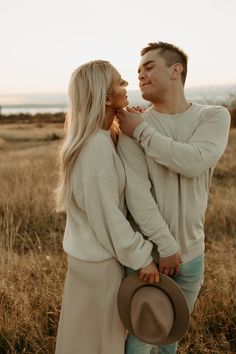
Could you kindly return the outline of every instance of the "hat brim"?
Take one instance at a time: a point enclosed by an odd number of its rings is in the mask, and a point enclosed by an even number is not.
[[[173,343],[181,339],[187,331],[189,327],[190,319],[190,314],[188,305],[184,294],[178,285],[169,277],[165,275],[160,273],[160,282],[158,283],[151,284],[143,280],[139,279],[138,272],[134,272],[125,278],[121,284],[119,289],[117,301],[118,301],[118,310],[122,321],[128,331],[139,339],[134,330],[132,326],[131,319],[131,304],[132,298],[135,292],[140,288],[146,286],[153,286],[158,288],[165,292],[169,298],[172,303],[174,311],[174,322],[171,330],[169,334],[165,340],[158,342],[152,342],[154,343],[146,342],[154,345],[164,345]],[[142,337],[142,341],[145,342],[145,341]]]

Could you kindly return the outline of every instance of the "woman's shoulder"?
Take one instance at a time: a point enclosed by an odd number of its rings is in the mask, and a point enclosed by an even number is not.
[[[89,155],[90,159],[95,159],[95,161],[103,157],[109,158],[113,155],[114,151],[111,140],[109,131],[105,131],[99,130],[90,138],[86,144],[81,152],[81,156],[83,155],[87,157]]]
[[[100,174],[104,175],[109,174],[114,170],[114,153],[118,156],[115,151],[110,140],[109,132],[101,132],[100,130],[94,134],[89,140],[83,148],[79,155],[77,160],[75,164],[75,171],[82,174],[87,173],[91,176],[96,174]]]
[[[99,146],[106,146],[104,147],[110,146],[110,131],[100,129],[93,135],[92,135],[87,144],[88,148],[91,149],[96,148]]]

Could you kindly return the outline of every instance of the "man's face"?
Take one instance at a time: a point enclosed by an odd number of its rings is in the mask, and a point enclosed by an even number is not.
[[[170,88],[172,71],[172,68],[167,66],[164,59],[158,55],[158,49],[156,50],[152,50],[146,53],[142,58],[139,67],[138,71],[139,75],[138,77],[140,82],[139,84],[142,95],[143,98],[153,103],[162,99],[167,92]]]

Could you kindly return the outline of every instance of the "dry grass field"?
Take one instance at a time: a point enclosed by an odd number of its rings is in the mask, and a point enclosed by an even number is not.
[[[66,258],[63,253],[61,244],[65,220],[65,216],[54,212],[53,193],[57,178],[56,157],[59,143],[57,139],[63,135],[63,126],[59,124],[1,124],[0,129],[0,294],[0,354],[26,353],[53,354],[63,286],[66,268]],[[179,354],[192,353],[217,353],[231,354],[236,353],[236,275],[235,271],[236,249],[236,159],[236,129],[232,129],[227,150],[218,165],[213,179],[206,219],[206,269],[204,285],[196,305],[189,332],[181,342]]]

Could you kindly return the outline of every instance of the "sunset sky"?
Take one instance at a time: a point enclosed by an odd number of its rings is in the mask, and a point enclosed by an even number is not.
[[[93,0],[0,0],[0,37],[1,49],[0,72],[0,94],[49,93],[66,91],[71,72],[78,66],[87,61],[95,59],[108,59],[121,73],[129,83],[129,89],[138,88],[137,69],[140,58],[140,49],[150,42],[161,40],[170,42],[179,46],[189,54],[189,73],[187,81],[187,87],[207,85],[236,84],[236,47],[235,43],[236,27],[236,0],[180,0],[176,1],[142,0]]]

